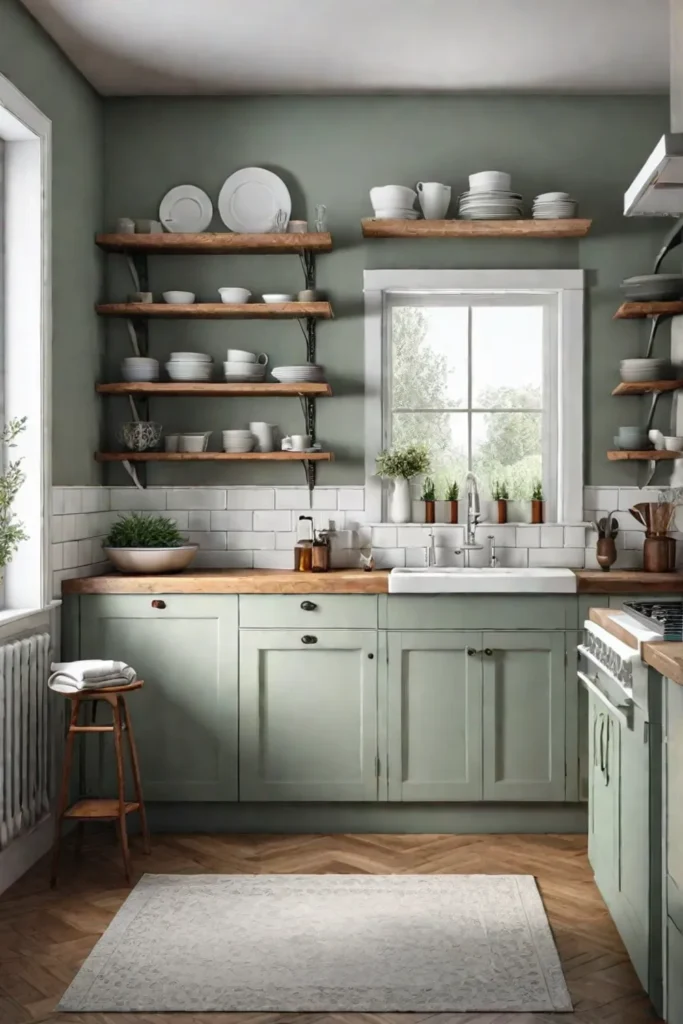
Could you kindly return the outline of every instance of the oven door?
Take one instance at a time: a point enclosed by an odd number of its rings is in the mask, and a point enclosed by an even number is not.
[[[634,703],[631,689],[624,681],[619,679],[614,669],[607,666],[595,652],[595,644],[592,649],[584,643],[578,646],[578,678],[588,691],[598,700],[627,728],[632,729]],[[586,631],[601,641],[604,649],[608,648],[621,661],[640,661],[639,653],[630,648],[591,622],[585,624]]]

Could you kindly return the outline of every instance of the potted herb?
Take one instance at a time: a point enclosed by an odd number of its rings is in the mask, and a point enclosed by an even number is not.
[[[425,523],[432,524],[435,522],[435,485],[432,478],[426,477],[423,484],[421,499],[425,507]]]
[[[22,523],[17,520],[16,514],[12,508],[15,499],[25,480],[25,474],[22,468],[22,459],[11,461],[0,475],[0,581],[2,580],[5,567],[10,563],[21,542],[29,539]],[[0,445],[6,448],[16,447],[16,438],[26,427],[26,417],[19,419],[15,418],[8,422],[0,434]]]
[[[509,500],[509,489],[506,482],[497,480],[492,483],[491,490],[493,499],[497,504],[497,520],[499,524],[504,524],[508,522],[507,515],[508,508],[507,504]]]
[[[544,520],[544,500],[542,484],[538,479],[533,485],[531,500],[531,522],[534,524],[541,524]]]
[[[458,482],[454,480],[447,485],[445,499],[449,506],[449,523],[454,524],[458,524],[458,510],[459,488]]]
[[[394,484],[390,498],[389,511],[390,522],[398,523],[410,522],[411,517],[411,500],[409,480],[419,474],[428,473],[430,466],[427,446],[414,444],[381,451],[376,458],[377,475],[383,478],[393,479]]]
[[[159,574],[180,571],[188,566],[197,552],[198,545],[189,543],[180,533],[174,520],[161,516],[143,515],[138,512],[120,516],[113,525],[103,543],[105,554],[120,572],[136,574]]]

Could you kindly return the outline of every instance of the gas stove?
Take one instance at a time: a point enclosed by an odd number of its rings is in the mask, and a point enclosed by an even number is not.
[[[663,640],[683,642],[683,600],[671,600],[659,601],[653,600],[651,601],[642,601],[624,602],[624,611],[638,622],[659,635]]]

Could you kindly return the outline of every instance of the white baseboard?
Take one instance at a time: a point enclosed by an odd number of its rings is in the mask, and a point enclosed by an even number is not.
[[[7,889],[33,866],[51,847],[53,839],[54,818],[51,813],[28,832],[14,840],[7,848],[0,853],[0,894]]]

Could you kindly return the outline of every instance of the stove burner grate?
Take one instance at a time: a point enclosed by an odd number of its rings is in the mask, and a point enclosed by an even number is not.
[[[665,641],[683,641],[683,601],[671,601],[636,601],[624,603],[624,609],[638,621],[653,631],[659,633]]]

